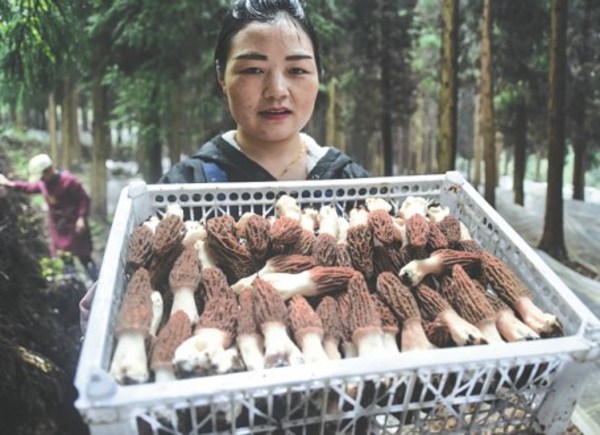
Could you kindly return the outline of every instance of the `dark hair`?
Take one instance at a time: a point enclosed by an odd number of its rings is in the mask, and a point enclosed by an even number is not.
[[[214,59],[217,76],[223,75],[225,69],[232,38],[247,25],[253,22],[271,23],[275,21],[283,14],[287,15],[305,31],[312,42],[317,70],[320,78],[322,74],[319,42],[315,30],[305,12],[303,4],[300,0],[235,0],[224,18],[215,49]]]

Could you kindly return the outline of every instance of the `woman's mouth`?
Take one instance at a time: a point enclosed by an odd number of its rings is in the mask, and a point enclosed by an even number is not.
[[[279,109],[273,109],[261,111],[259,113],[260,116],[266,118],[270,120],[277,120],[285,118],[288,115],[292,113],[290,110],[283,108]]]

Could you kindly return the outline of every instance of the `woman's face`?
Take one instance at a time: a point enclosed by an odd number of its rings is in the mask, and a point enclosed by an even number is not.
[[[231,114],[237,124],[237,139],[242,145],[270,142],[283,142],[296,139],[299,132],[307,123],[312,115],[318,90],[319,82],[312,43],[307,34],[290,20],[283,19],[273,23],[250,23],[232,38],[225,71],[220,80],[222,88],[227,98]]]

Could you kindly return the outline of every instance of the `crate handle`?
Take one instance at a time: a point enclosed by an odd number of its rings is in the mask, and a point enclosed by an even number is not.
[[[103,370],[95,368],[91,368],[89,376],[89,381],[87,385],[86,392],[87,396],[91,399],[105,399],[114,396],[118,387],[116,382],[110,374]]]

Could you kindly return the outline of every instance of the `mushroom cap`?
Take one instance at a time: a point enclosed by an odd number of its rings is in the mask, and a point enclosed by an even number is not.
[[[325,336],[330,336],[339,340],[342,336],[343,332],[343,327],[341,317],[343,317],[338,308],[338,304],[332,296],[326,296],[322,298],[315,311],[321,320],[323,327]]]
[[[200,282],[204,293],[204,297],[206,301],[218,296],[222,293],[231,291],[224,272],[219,267],[208,267],[203,269],[200,273],[201,278]]]
[[[259,325],[269,322],[279,322],[287,325],[287,309],[283,300],[277,293],[271,284],[261,278],[257,278],[253,281],[254,295],[254,306],[256,319]]]
[[[208,328],[217,329],[226,333],[229,339],[233,339],[236,331],[238,312],[237,300],[233,291],[229,290],[218,294],[207,300],[203,311],[196,327],[196,331],[200,329]]]
[[[363,275],[356,272],[348,282],[348,293],[350,301],[350,324],[353,334],[359,329],[364,328],[381,327],[381,320],[376,307],[370,295],[367,284]]]
[[[148,271],[144,268],[140,268],[134,272],[128,283],[118,315],[115,330],[115,334],[118,336],[124,332],[139,332],[145,334],[149,333],[153,315],[152,288]]]
[[[154,233],[148,225],[141,224],[135,228],[129,237],[128,242],[127,261],[127,265],[134,270],[140,267],[148,267],[153,253],[153,241]]]
[[[288,304],[288,315],[291,328],[296,337],[298,337],[306,332],[316,332],[323,336],[323,325],[320,318],[313,309],[306,299],[301,295],[294,295],[290,300]]]
[[[235,229],[235,220],[229,215],[216,216],[206,221],[207,241],[207,246],[208,250],[215,262],[225,273],[232,282],[252,274],[256,270],[253,256],[246,246],[237,239]]]
[[[273,243],[279,245],[291,245],[296,243],[300,239],[303,228],[302,228],[300,221],[292,217],[286,216],[282,216],[273,222],[270,229],[270,238]]]
[[[165,214],[157,226],[153,240],[153,251],[155,256],[160,258],[166,256],[181,243],[185,235],[185,225],[183,220],[178,214]]]
[[[184,287],[197,290],[200,280],[200,268],[196,248],[192,245],[184,248],[173,264],[169,276],[169,285],[172,291]]]
[[[258,261],[264,260],[268,253],[271,244],[270,231],[271,225],[265,217],[257,214],[253,214],[248,217],[245,224],[244,235],[248,249]]]
[[[376,288],[377,292],[383,300],[402,321],[413,318],[420,318],[421,316],[417,303],[409,288],[404,285],[396,275],[391,272],[383,272],[377,277]]]
[[[296,254],[284,255],[280,255],[270,258],[267,262],[270,271],[281,273],[299,273],[313,268],[318,265],[317,260],[312,256]]]
[[[369,211],[368,222],[372,229],[374,239],[383,244],[390,244],[394,239],[394,232],[393,219],[389,212],[383,209],[377,209]]]
[[[192,335],[192,325],[187,314],[183,310],[179,310],[172,314],[166,324],[160,330],[154,345],[151,358],[150,367],[154,370],[163,366],[171,366],[173,358],[175,353],[175,349],[184,341]]]
[[[238,296],[239,309],[238,314],[237,333],[238,337],[242,335],[253,335],[259,333],[259,328],[256,319],[254,309],[253,292],[249,289],[244,289]]]

